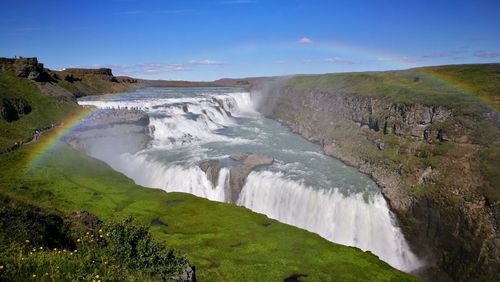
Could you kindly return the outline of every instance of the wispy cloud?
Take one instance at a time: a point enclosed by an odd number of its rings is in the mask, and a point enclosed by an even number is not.
[[[217,66],[224,65],[224,62],[220,61],[206,59],[204,60],[192,60],[185,62],[180,63],[162,62],[153,62],[130,64],[121,64],[99,65],[93,65],[88,67],[96,68],[103,67],[111,68],[116,75],[138,76],[145,75],[158,75],[176,72],[183,72],[196,70],[196,67],[201,65],[210,66]]]
[[[470,41],[482,41],[484,38],[480,36],[476,35],[475,36],[471,36],[467,39]]]
[[[300,38],[297,42],[297,43],[302,44],[311,44],[313,42],[310,38],[306,37],[304,37]]]
[[[418,60],[410,56],[394,56],[390,57],[379,57],[376,59],[377,61],[386,62],[396,62],[413,63],[417,62]]]
[[[203,60],[192,60],[188,61],[188,64],[193,65],[222,65],[225,63],[223,62],[214,60],[210,60],[207,59]]]
[[[326,58],[321,61],[334,64],[356,64],[356,62],[352,60],[344,58],[338,57],[332,57],[330,58]]]
[[[500,51],[477,51],[473,54],[477,57],[484,58],[493,58],[500,57]]]
[[[313,62],[313,60],[309,59],[304,59],[303,58],[302,63],[307,64],[309,64]]]
[[[441,52],[432,53],[426,54],[421,56],[422,59],[428,59],[441,58],[452,57],[456,57],[464,54],[468,52],[464,49],[461,50],[456,50]]]

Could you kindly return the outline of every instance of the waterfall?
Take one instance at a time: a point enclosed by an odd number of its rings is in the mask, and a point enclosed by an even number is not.
[[[423,264],[411,251],[385,201],[375,184],[365,176],[351,168],[347,168],[334,159],[323,156],[319,147],[304,140],[277,123],[267,119],[255,112],[250,95],[246,92],[227,92],[210,89],[194,90],[165,88],[165,94],[161,88],[154,91],[146,89],[137,94],[123,95],[117,101],[107,97],[87,97],[79,104],[92,105],[102,108],[139,108],[149,114],[152,142],[148,148],[133,154],[128,153],[112,156],[98,152],[89,152],[92,156],[104,160],[116,170],[125,174],[142,186],[162,189],[168,192],[183,192],[221,202],[227,199],[229,167],[221,167],[215,188],[197,163],[209,159],[226,159],[231,154],[248,151],[270,155],[277,160],[275,164],[250,173],[236,203],[280,221],[316,233],[330,241],[370,251],[394,267],[406,271],[417,269]]]
[[[358,193],[345,196],[336,189],[326,190],[320,190],[286,179],[283,174],[265,171],[261,172],[253,172],[248,176],[247,181],[240,195],[238,203],[256,212],[261,213],[285,223],[299,227],[318,234],[330,241],[351,246],[355,246],[363,250],[369,250],[393,266],[399,269],[409,271],[419,266],[419,260],[410,250],[400,230],[394,224],[394,220],[382,195],[378,193],[365,200],[362,194]]]

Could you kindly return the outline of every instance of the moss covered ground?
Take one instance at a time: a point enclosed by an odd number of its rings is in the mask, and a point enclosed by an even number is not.
[[[141,187],[123,175],[112,170],[108,165],[85,155],[62,143],[49,146],[62,128],[45,133],[39,142],[24,146],[20,149],[0,157],[0,195],[33,205],[43,210],[56,210],[63,214],[84,210],[93,213],[106,222],[132,216],[140,223],[150,226],[153,237],[178,250],[196,267],[199,281],[273,281],[296,275],[306,275],[301,278],[307,281],[407,281],[415,278],[393,268],[370,253],[332,243],[315,234],[272,220],[263,215],[254,213],[245,208],[227,204],[214,202],[183,193],[167,193],[160,190]],[[76,110],[76,106],[69,104],[59,105],[40,93],[36,87],[26,80],[16,78],[9,74],[0,73],[1,95],[24,95],[34,106],[33,112],[17,121],[9,123],[1,121],[1,144],[9,144],[21,136],[29,136],[35,128],[48,122],[57,122]],[[14,238],[21,243],[30,238]],[[3,237],[11,235],[2,233]]]

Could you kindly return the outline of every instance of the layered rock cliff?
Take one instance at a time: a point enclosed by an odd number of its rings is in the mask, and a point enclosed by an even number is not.
[[[452,280],[498,280],[500,264],[498,184],[492,172],[498,170],[498,155],[500,115],[497,110],[481,106],[466,110],[441,104],[410,102],[400,102],[389,97],[364,95],[351,91],[299,88],[292,80],[254,86],[252,94],[256,100],[260,100],[260,111],[280,121],[309,140],[321,144],[326,154],[333,156],[369,175],[376,181],[397,217],[406,236],[416,253],[446,273]]]

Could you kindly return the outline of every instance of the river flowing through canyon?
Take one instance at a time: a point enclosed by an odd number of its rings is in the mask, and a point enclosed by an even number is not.
[[[162,189],[168,192],[186,192],[215,201],[228,202],[230,168],[236,161],[229,156],[244,152],[260,154],[274,158],[273,164],[258,166],[248,176],[234,203],[282,222],[316,233],[330,241],[370,251],[394,267],[404,271],[412,271],[422,266],[422,262],[411,251],[377,185],[367,176],[322,153],[320,146],[309,142],[279,123],[262,115],[255,110],[250,93],[244,90],[232,88],[144,88],[132,92],[109,95],[84,97],[79,100],[80,105],[94,106],[100,109],[132,109],[145,112],[149,116],[148,133],[150,139],[145,147],[136,152],[115,153],[112,144],[96,146],[87,153],[106,162],[116,170],[123,173],[142,186]],[[210,180],[199,164],[208,160],[219,160],[220,166],[215,182]]]

